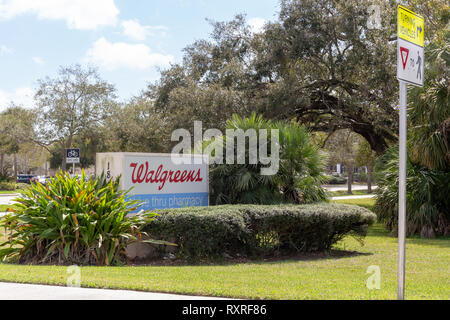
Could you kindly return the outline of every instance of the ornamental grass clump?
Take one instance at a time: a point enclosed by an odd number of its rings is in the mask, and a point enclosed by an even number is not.
[[[127,191],[119,191],[119,178],[108,181],[104,176],[87,179],[83,171],[81,177],[71,176],[67,173],[59,173],[45,185],[34,183],[16,200],[16,209],[9,209],[10,213],[0,221],[0,227],[5,231],[7,239],[4,243],[0,243],[0,260],[22,263],[53,264],[116,265],[121,264],[125,255],[124,248],[134,242],[163,243],[159,241],[148,239],[146,233],[142,231],[143,226],[149,222],[155,214],[142,211],[129,217],[129,213],[136,211],[140,205],[137,201],[130,201],[127,196]]]

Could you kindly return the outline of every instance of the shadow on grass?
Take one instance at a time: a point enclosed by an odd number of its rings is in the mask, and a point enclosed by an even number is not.
[[[134,261],[131,265],[136,266],[171,266],[175,267],[184,266],[226,266],[242,264],[252,265],[259,264],[272,264],[287,263],[299,261],[312,261],[332,259],[338,259],[372,255],[374,253],[367,253],[361,252],[333,249],[327,252],[305,253],[300,253],[288,255],[282,255],[267,257],[236,257],[228,259],[205,260],[191,261],[182,259],[168,260],[158,259]]]

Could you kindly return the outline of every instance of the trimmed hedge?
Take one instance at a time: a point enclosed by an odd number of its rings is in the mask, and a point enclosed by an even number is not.
[[[376,219],[376,215],[364,208],[350,205],[325,203],[306,205],[278,205],[274,206],[252,205],[232,205],[176,209],[158,210],[158,216],[146,226],[145,230],[153,237],[178,244],[176,255],[189,259],[219,257],[225,254],[234,255],[241,254],[249,256],[272,254],[276,252],[282,253],[307,252],[329,250],[333,244],[349,234],[361,239],[366,235],[367,229]]]

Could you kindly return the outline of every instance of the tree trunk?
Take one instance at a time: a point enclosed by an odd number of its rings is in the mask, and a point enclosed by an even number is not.
[[[96,155],[97,153],[97,146],[95,143],[94,150],[94,175],[93,173],[94,177],[96,177],[97,171]]]
[[[18,175],[17,160],[17,155],[15,152],[13,155],[13,160],[14,174],[14,178],[16,182],[17,180]]]
[[[368,192],[369,194],[372,193],[372,169],[373,168],[369,167],[367,169],[367,180]]]
[[[64,144],[62,144],[62,156],[61,171],[65,172],[66,170],[66,152]]]
[[[4,155],[2,152],[0,155],[0,175],[5,175],[4,168]]]
[[[68,138],[66,148],[72,148],[72,145],[73,137],[71,133]],[[75,173],[73,169],[72,168],[72,171],[71,169],[73,176]],[[65,151],[65,155],[66,157],[66,153]],[[73,168],[73,164],[72,167]]]
[[[347,183],[348,189],[347,193],[350,194],[352,194],[352,187],[353,177],[354,167],[355,166],[352,165],[348,166],[348,176]]]
[[[62,147],[62,153],[63,157],[62,158],[62,162],[61,167],[64,172],[67,170],[66,165],[66,148],[71,148],[72,144],[73,135],[69,135],[67,142],[67,144],[65,141],[61,141],[60,143]]]

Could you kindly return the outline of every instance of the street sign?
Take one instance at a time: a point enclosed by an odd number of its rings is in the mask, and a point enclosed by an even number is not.
[[[71,163],[73,164],[80,163],[80,149],[76,148],[72,148],[70,149],[66,149],[66,163]]]
[[[423,86],[424,70],[423,61],[424,63],[424,48],[413,44],[400,38],[398,39],[397,72],[397,78],[408,83],[409,84],[417,86]]]
[[[407,84],[411,84],[417,86],[423,86],[424,70],[424,21],[423,17],[399,5],[397,15],[398,21],[397,40],[397,76],[400,88],[399,93],[399,173],[398,186],[399,190],[398,203],[398,286],[397,291],[399,300],[403,300],[405,296],[405,290],[406,236],[406,189],[407,127]]]
[[[398,30],[397,53],[397,78],[410,84],[417,86],[423,86],[424,70],[424,21],[423,17],[399,5],[398,8]]]
[[[400,5],[398,7],[398,37],[414,44],[421,47],[424,47],[424,19],[422,16],[415,13]]]

